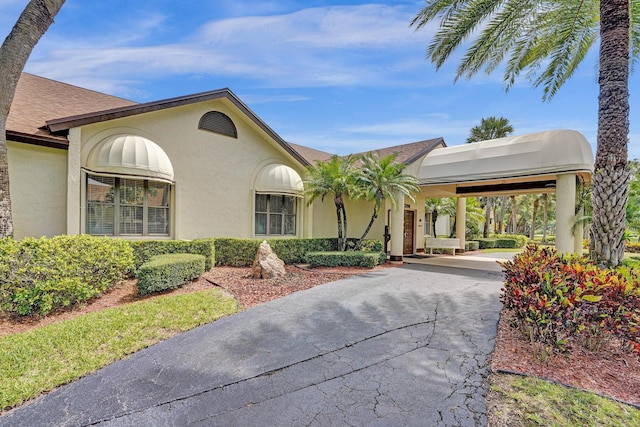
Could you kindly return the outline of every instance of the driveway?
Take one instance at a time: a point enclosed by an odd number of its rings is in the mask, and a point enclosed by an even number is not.
[[[499,272],[413,264],[352,277],[299,292],[198,328],[146,349],[47,395],[0,418],[0,426],[161,426],[165,425],[228,426],[464,426],[486,425],[484,380],[488,370],[488,356],[492,350],[500,307],[498,296],[502,281]]]

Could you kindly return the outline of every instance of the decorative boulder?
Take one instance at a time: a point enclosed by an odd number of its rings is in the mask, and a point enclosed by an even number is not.
[[[264,240],[260,245],[252,266],[252,271],[253,277],[257,278],[266,279],[283,277],[286,273],[284,262],[275,254],[269,244]]]

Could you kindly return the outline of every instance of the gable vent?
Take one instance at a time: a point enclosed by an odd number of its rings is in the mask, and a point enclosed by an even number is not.
[[[238,139],[237,138],[237,130],[235,125],[231,119],[224,113],[216,111],[210,111],[202,116],[199,122],[198,129],[205,130]]]

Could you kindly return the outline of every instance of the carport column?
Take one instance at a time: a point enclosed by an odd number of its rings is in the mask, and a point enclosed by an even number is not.
[[[556,249],[561,253],[574,253],[574,237],[571,231],[575,218],[576,177],[576,174],[562,174],[557,176],[556,183]]]
[[[396,208],[391,210],[390,229],[391,240],[390,259],[392,261],[403,261],[404,229],[404,194],[399,192],[400,193],[396,193]]]
[[[456,216],[456,238],[458,238],[460,242],[460,249],[464,250],[465,246],[466,217],[466,197],[457,197]]]

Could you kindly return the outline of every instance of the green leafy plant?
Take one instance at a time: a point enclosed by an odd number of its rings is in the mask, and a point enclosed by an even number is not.
[[[348,251],[349,252],[335,251],[330,252],[311,252],[307,254],[307,261],[311,267],[328,266],[332,267],[339,266],[346,266],[351,267],[355,266],[372,268],[377,265],[386,262],[386,254],[382,252]]]
[[[139,268],[137,286],[139,295],[144,295],[165,290],[174,289],[195,279],[202,275],[205,270],[205,256],[194,254],[166,254],[156,256]]]
[[[99,295],[124,278],[133,267],[133,252],[126,241],[85,235],[73,236],[64,235],[51,238],[28,238],[18,241],[8,238],[0,240],[0,309],[7,312],[21,315],[46,314],[90,299]]]
[[[595,351],[601,349],[610,337],[616,337],[627,343],[634,350],[640,352],[640,276],[636,270],[621,267],[616,270],[601,268],[586,257],[560,256],[553,248],[531,245],[513,259],[502,264],[505,271],[505,283],[501,297],[502,304],[514,313],[517,326],[535,343],[545,346],[541,350],[564,351],[571,341]]]

